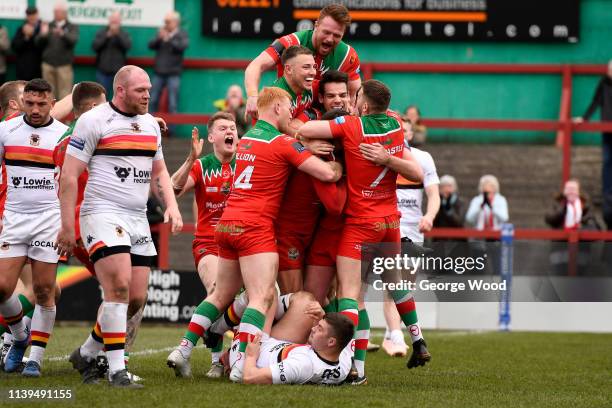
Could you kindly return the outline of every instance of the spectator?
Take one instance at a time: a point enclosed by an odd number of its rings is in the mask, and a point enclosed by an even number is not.
[[[9,51],[10,45],[7,28],[1,25],[0,26],[0,86],[4,83],[6,79],[6,72],[7,68],[6,57]]]
[[[427,134],[427,130],[426,126],[421,123],[421,116],[420,111],[416,105],[411,105],[406,108],[405,115],[412,124],[412,130],[414,135],[412,141],[411,145],[415,147],[421,146],[425,144]]]
[[[592,100],[584,115],[581,117],[574,118],[574,122],[579,123],[589,120],[597,108],[601,108],[601,120],[604,122],[612,122],[612,60],[610,60],[607,69],[607,75],[602,77],[597,87]],[[604,132],[602,135],[602,183],[603,209],[604,219],[607,225],[608,229],[612,229],[612,132]]]
[[[152,82],[151,109],[154,112],[158,111],[159,106],[159,101],[163,88],[167,86],[168,96],[168,110],[171,114],[177,112],[178,98],[184,51],[188,46],[189,42],[187,33],[179,27],[180,23],[180,16],[178,12],[169,12],[164,19],[164,26],[160,28],[156,37],[149,42],[149,48],[156,51],[154,70],[154,74]]]
[[[15,33],[12,42],[12,49],[16,56],[15,64],[16,76],[18,80],[24,80],[28,81],[34,78],[39,78],[42,76],[41,71],[41,56],[42,52],[40,46],[34,41],[41,29],[41,22],[39,18],[38,11],[36,7],[31,6],[26,9],[26,20]]]
[[[440,187],[439,185],[441,201],[440,210],[434,220],[434,227],[439,228],[463,228],[463,223],[466,207],[465,202],[458,194],[458,188],[457,183],[454,177],[449,175],[445,175],[440,178]]]
[[[54,19],[50,24],[42,23],[39,34],[36,38],[37,43],[43,48],[42,55],[42,77],[52,85],[56,99],[59,100],[70,93],[73,85],[73,69],[72,65],[74,56],[74,49],[79,36],[79,27],[67,21],[67,5],[64,1],[56,3],[54,10]]]
[[[234,84],[229,87],[225,99],[218,100],[214,102],[214,106],[221,111],[224,111],[230,113],[235,117],[235,121],[239,137],[242,137],[248,128],[248,126],[245,115],[246,109],[246,105],[243,96],[243,92],[240,85]]]
[[[499,182],[495,176],[491,175],[483,175],[479,182],[479,190],[480,194],[471,200],[466,216],[466,222],[479,230],[500,230],[502,224],[509,220],[507,201],[504,196],[500,194]]]
[[[109,16],[109,22],[108,26],[101,29],[97,32],[92,45],[93,50],[96,52],[96,78],[97,82],[104,86],[109,101],[111,98],[114,76],[119,69],[126,64],[126,55],[132,44],[130,34],[121,28],[121,15],[117,10]]]
[[[556,194],[550,210],[545,217],[545,222],[553,228],[569,230],[578,229],[592,229],[596,230],[601,229],[599,224],[592,211],[587,197],[580,192],[580,185],[578,180],[570,179],[565,183],[563,191]]]

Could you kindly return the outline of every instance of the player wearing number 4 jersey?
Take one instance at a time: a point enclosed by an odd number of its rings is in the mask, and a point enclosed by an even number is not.
[[[366,382],[363,360],[356,358],[365,352],[369,335],[369,323],[365,309],[359,310],[358,300],[361,296],[361,267],[362,245],[366,243],[389,243],[392,248],[383,255],[392,256],[399,253],[400,241],[399,218],[396,195],[396,181],[398,172],[408,180],[421,182],[423,178],[422,170],[408,151],[404,150],[403,133],[399,122],[386,114],[391,97],[390,91],[381,81],[369,80],[364,83],[357,96],[356,108],[362,117],[343,116],[331,121],[310,121],[300,128],[300,135],[307,138],[341,138],[344,147],[347,172],[348,194],[345,224],[338,250],[337,265],[338,289],[338,311],[350,317],[357,326],[355,357],[360,379],[357,383]],[[393,292],[393,297],[406,326],[415,318],[414,302],[408,292]],[[424,359],[429,359],[429,354],[425,349],[422,354]]]
[[[218,257],[219,253],[214,237],[216,226],[223,212],[227,198],[230,193],[234,176],[235,164],[235,155],[238,138],[235,120],[232,114],[225,112],[218,112],[212,116],[208,123],[208,139],[213,148],[213,152],[200,159],[204,140],[199,140],[199,131],[193,127],[191,149],[186,161],[172,176],[173,187],[180,197],[194,188],[198,214],[197,227],[193,244],[193,255],[196,267],[207,294],[213,293],[217,276]],[[197,307],[192,317],[186,333],[179,347],[168,356],[167,363],[180,376],[188,377],[192,374],[189,362],[192,350],[202,335],[197,324],[202,317]],[[218,379],[223,373],[223,366],[219,363],[223,344],[223,337],[219,336],[211,351],[212,365],[206,376]]]
[[[100,318],[100,327],[109,364],[109,379],[113,386],[137,388],[127,375],[124,359],[126,321],[131,292],[146,294],[149,271],[155,251],[146,217],[146,203],[152,181],[154,192],[166,208],[165,221],[172,220],[172,232],[178,232],[183,226],[162,154],[160,128],[154,118],[147,113],[151,86],[148,75],[141,68],[127,65],[120,69],[114,78],[114,96],[112,102],[98,106],[81,116],[77,122],[68,150],[61,177],[60,197],[62,214],[62,227],[57,239],[58,252],[69,254],[75,246],[74,216],[78,177],[88,166],[89,176],[80,216],[82,236],[95,268],[97,277],[103,289],[104,299]]]
[[[42,79],[36,79],[26,83],[23,96],[25,116],[0,124],[0,155],[7,169],[8,188],[2,228],[0,235],[0,267],[3,277],[0,284],[0,312],[6,320],[14,337],[14,342],[6,357],[4,371],[9,372],[17,371],[30,340],[30,332],[24,323],[22,307],[14,291],[18,278],[27,259],[32,261],[33,285],[36,302],[31,328],[31,346],[30,359],[23,371],[24,376],[37,377],[41,375],[42,358],[53,327],[56,313],[54,291],[58,256],[52,248],[60,220],[59,207],[54,179],[53,148],[67,127],[51,117],[50,112],[54,103],[51,85]]]
[[[240,323],[240,353],[244,352],[248,342],[263,329],[266,314],[275,296],[274,283],[277,275],[278,259],[273,226],[290,170],[293,166],[325,181],[335,182],[340,176],[342,170],[337,163],[326,163],[311,155],[300,143],[278,131],[278,127],[287,124],[291,117],[291,103],[289,94],[280,88],[264,88],[258,101],[259,122],[245,134],[239,143],[236,155],[236,174],[233,188],[220,221],[217,225],[215,237],[219,247],[218,277],[215,289],[198,308],[202,317],[196,324],[200,334],[204,334],[210,326],[229,305],[243,282],[249,297],[249,303]],[[233,368],[230,377],[234,381],[241,381],[244,356],[240,354],[241,358]]]

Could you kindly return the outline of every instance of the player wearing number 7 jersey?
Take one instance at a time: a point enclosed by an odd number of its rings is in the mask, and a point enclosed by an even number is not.
[[[357,301],[360,297],[361,283],[360,275],[361,269],[362,244],[391,243],[393,253],[398,253],[400,248],[400,222],[396,194],[396,181],[398,173],[411,181],[422,182],[423,176],[421,168],[404,146],[401,124],[386,113],[390,102],[391,94],[387,86],[376,80],[367,80],[357,94],[356,108],[361,117],[342,116],[332,121],[311,121],[300,127],[299,134],[306,138],[341,138],[344,145],[347,176],[348,194],[345,225],[338,250],[337,263],[339,311],[352,319],[357,328],[355,351],[356,363],[359,374],[358,384],[366,382],[362,356],[365,352],[369,335],[369,322],[364,308],[359,306]],[[407,292],[397,292],[392,293],[399,312],[407,326],[416,315],[412,296]],[[372,148],[384,150],[385,161],[380,163],[371,162]],[[427,359],[430,354],[425,351]]]
[[[240,356],[229,377],[234,381],[241,381],[245,346],[257,334],[261,334],[265,323],[265,316],[275,296],[274,286],[278,267],[278,257],[273,226],[291,168],[296,167],[323,181],[335,182],[341,176],[341,167],[336,163],[327,163],[311,155],[298,141],[281,133],[277,129],[287,124],[291,117],[291,101],[288,92],[278,88],[264,88],[258,100],[258,113],[260,119],[251,130],[244,135],[237,148],[234,187],[227,201],[225,210],[216,228],[215,238],[219,247],[219,263],[215,290],[198,307],[201,319],[195,323],[192,319],[191,326],[202,336],[210,326],[229,305],[243,282],[249,297],[249,303],[240,322]]]

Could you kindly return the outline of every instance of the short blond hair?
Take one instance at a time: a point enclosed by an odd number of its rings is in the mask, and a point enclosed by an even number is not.
[[[489,175],[484,175],[480,178],[479,185],[479,191],[481,194],[484,190],[485,185],[490,184],[492,185],[495,190],[496,193],[500,193],[500,185],[498,179],[493,175],[487,174]]]
[[[265,87],[258,96],[257,103],[257,110],[259,111],[267,109],[275,103],[280,101],[285,98],[291,101],[291,97],[289,93],[282,88],[274,87]]]

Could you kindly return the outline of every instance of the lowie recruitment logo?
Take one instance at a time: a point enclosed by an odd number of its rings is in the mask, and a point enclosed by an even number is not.
[[[114,170],[117,176],[120,180],[123,183],[130,174],[132,169],[131,168],[119,167],[114,167]]]
[[[19,186],[21,183],[22,177],[20,176],[11,176],[12,182],[14,187],[19,187]]]

